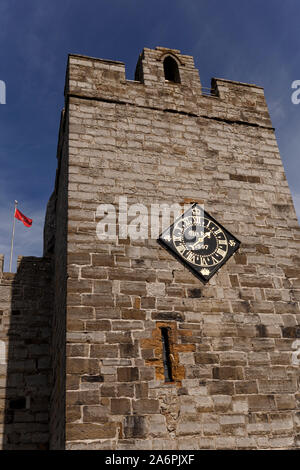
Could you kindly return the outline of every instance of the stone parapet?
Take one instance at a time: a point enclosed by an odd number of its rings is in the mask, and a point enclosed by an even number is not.
[[[133,82],[125,79],[125,67],[124,63],[91,58],[85,56],[69,55],[65,93],[66,97],[75,96],[87,99],[99,100],[140,107],[166,111],[183,113],[210,118],[250,124],[270,128],[272,127],[262,88],[254,85],[219,79],[212,79],[211,94],[205,96],[202,92],[198,71],[195,67],[193,57],[180,54],[178,50],[169,50],[162,47],[155,50],[144,49],[139,59],[138,65],[139,73],[135,75],[140,79]],[[181,82],[177,84],[164,79],[163,60],[168,55],[177,60]]]

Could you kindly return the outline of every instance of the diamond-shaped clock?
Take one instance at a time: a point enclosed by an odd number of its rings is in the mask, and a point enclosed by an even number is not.
[[[227,230],[200,206],[196,202],[185,212],[168,228],[162,232],[157,241],[204,283],[208,282],[211,278],[230,257],[236,252],[240,245],[240,241]]]

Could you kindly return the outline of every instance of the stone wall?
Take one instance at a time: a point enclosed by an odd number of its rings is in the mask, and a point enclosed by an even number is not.
[[[298,445],[299,367],[292,359],[300,322],[299,299],[299,228],[262,88],[252,85],[217,79],[212,80],[212,96],[202,95],[199,77],[192,58],[163,48],[145,49],[139,59],[136,77],[142,81],[125,81],[125,64],[73,55],[69,57],[66,87],[66,107],[69,117],[67,336],[66,448],[70,449],[257,448],[293,448]],[[140,202],[149,208],[152,203],[182,203],[186,200],[204,202],[206,210],[235,235],[241,242],[241,249],[205,287],[152,239],[107,241],[99,240],[96,235],[97,208],[100,203],[118,204],[119,196],[127,196],[129,204]],[[175,381],[165,384],[162,373],[162,348],[160,330],[162,326],[169,327]],[[181,84],[164,81],[163,60],[168,53],[178,62]]]
[[[51,374],[50,345],[53,297],[52,286],[52,271],[50,258],[18,257],[18,268],[16,273],[9,273],[3,272],[3,254],[0,258],[0,423],[0,448],[7,450],[42,450],[48,448],[49,438],[49,401],[51,389]]]
[[[53,385],[50,403],[50,449],[64,449],[65,445],[65,406],[66,372],[65,368],[66,358],[66,322],[67,270],[66,265],[67,255],[68,185],[68,141],[67,137],[68,129],[68,115],[63,110],[61,119],[57,153],[58,165],[54,191],[51,197],[47,208],[46,219],[44,234],[44,256],[50,253],[53,258],[54,271],[53,276],[53,281],[55,292],[53,307],[51,348],[52,370],[52,381]]]

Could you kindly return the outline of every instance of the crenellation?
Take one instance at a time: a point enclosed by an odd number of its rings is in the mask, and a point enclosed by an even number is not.
[[[132,81],[125,80],[125,69],[124,64],[103,61],[99,59],[91,59],[88,68],[84,70],[87,59],[82,62],[70,55],[67,77],[66,97],[70,95],[76,95],[90,99],[94,98],[104,101],[124,103],[147,108],[151,98],[151,107],[167,111],[188,112],[202,117],[204,110],[206,118],[217,119],[241,123],[245,122],[271,129],[271,124],[262,88],[252,85],[220,79],[212,79],[212,86],[213,93],[210,97],[202,95],[198,72],[194,66],[193,57],[179,55],[176,51],[163,48],[164,52],[162,56],[160,50],[152,51],[145,49],[140,57],[136,74],[144,86],[136,80]],[[175,58],[178,64],[181,82],[175,84],[165,80],[163,70],[163,58],[168,54]],[[106,82],[110,82],[110,88],[106,87]],[[73,80],[81,76],[83,80]],[[208,99],[215,99],[208,104]],[[185,67],[185,61],[190,65]],[[111,87],[114,82],[116,87]]]

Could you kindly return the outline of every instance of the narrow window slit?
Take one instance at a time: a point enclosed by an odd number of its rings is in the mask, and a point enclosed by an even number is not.
[[[169,335],[169,328],[161,328],[162,342],[163,356],[163,360],[164,374],[165,382],[171,382],[173,381],[172,372],[172,367],[170,350]]]

